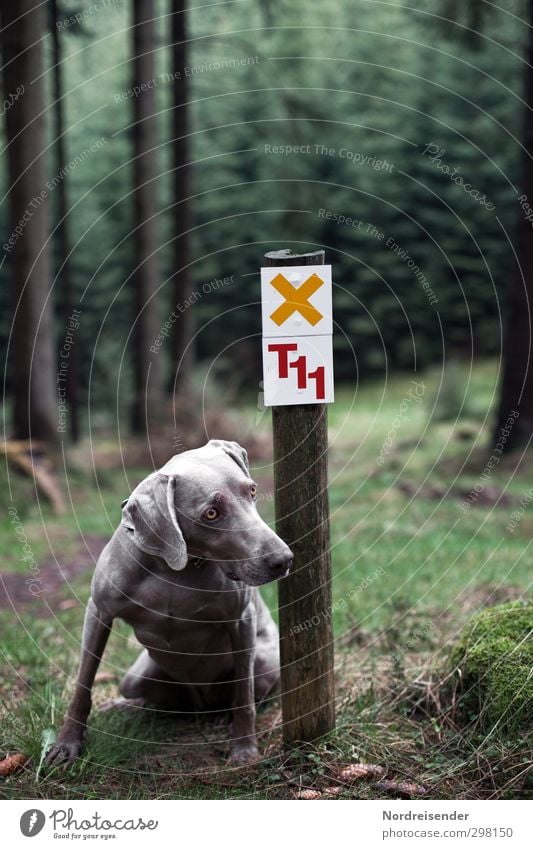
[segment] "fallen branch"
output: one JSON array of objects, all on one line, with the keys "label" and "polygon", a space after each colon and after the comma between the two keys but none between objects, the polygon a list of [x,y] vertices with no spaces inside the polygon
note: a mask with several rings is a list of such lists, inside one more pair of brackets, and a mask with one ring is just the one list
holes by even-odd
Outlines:
[{"label": "fallen branch", "polygon": [[65,504],[53,466],[52,462],[46,454],[46,447],[43,443],[26,440],[8,440],[0,443],[0,453],[4,454],[10,462],[34,480],[37,487],[50,502],[55,512],[60,515],[65,512]]}]

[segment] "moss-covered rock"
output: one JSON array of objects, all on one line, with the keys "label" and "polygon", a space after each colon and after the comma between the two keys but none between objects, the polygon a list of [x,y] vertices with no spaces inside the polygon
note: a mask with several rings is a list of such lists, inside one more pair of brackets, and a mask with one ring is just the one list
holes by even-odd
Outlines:
[{"label": "moss-covered rock", "polygon": [[508,734],[520,732],[533,725],[533,604],[516,601],[486,609],[471,620],[460,639],[451,652],[451,661],[459,679],[459,718],[470,722],[478,720],[485,733],[497,725],[499,730]]}]

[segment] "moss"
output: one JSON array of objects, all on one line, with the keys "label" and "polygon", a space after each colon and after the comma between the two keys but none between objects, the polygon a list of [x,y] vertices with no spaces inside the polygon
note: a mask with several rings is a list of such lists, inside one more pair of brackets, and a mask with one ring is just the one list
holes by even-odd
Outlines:
[{"label": "moss", "polygon": [[517,733],[529,726],[533,712],[533,604],[517,601],[490,608],[473,618],[451,653],[451,661],[459,677],[461,697],[459,704],[459,718],[470,722],[478,720],[483,731],[487,732],[497,725],[499,731],[509,734]]}]

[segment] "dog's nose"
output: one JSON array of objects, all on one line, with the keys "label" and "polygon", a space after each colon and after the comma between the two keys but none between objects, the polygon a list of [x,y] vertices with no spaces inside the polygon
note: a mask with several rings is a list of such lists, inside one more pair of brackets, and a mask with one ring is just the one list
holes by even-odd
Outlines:
[{"label": "dog's nose", "polygon": [[280,574],[288,571],[292,565],[293,561],[292,555],[284,555],[273,558],[271,562],[268,565],[269,570],[274,574]]}]

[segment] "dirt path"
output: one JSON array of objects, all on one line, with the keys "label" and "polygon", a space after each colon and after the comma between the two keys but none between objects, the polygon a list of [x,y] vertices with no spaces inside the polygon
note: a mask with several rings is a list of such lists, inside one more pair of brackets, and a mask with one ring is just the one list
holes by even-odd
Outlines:
[{"label": "dirt path", "polygon": [[89,580],[97,559],[107,541],[106,537],[88,535],[84,537],[83,543],[73,555],[58,563],[52,558],[38,564],[38,571],[18,573],[10,572],[0,573],[0,609],[14,609],[21,612],[28,612],[40,616],[46,616],[61,599],[65,600],[65,590],[72,579],[86,572]]}]

